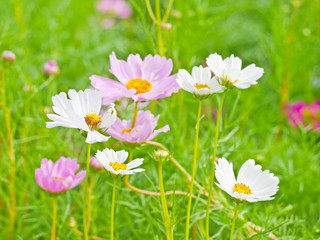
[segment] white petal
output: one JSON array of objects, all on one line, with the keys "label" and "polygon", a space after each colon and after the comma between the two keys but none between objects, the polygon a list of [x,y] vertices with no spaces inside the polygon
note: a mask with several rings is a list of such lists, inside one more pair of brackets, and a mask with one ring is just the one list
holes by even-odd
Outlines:
[{"label": "white petal", "polygon": [[255,82],[260,78],[261,78],[264,72],[264,69],[259,67],[256,67],[255,64],[251,64],[242,70],[239,79],[239,84],[244,83],[248,83]]},{"label": "white petal", "polygon": [[86,139],[86,143],[88,143],[92,144],[98,142],[102,142],[109,141],[107,140],[111,137],[107,137],[103,135],[96,131],[88,131],[87,137]]},{"label": "white petal", "polygon": [[132,161],[127,164],[127,169],[129,170],[131,169],[139,166],[142,165],[142,164],[144,160],[143,158],[138,158],[140,159],[136,159]]},{"label": "white petal", "polygon": [[225,65],[224,61],[223,61],[221,56],[216,53],[212,54],[210,54],[208,58],[207,57],[206,62],[211,71],[217,76],[220,77],[223,73],[224,68],[225,70]]},{"label": "white petal", "polygon": [[231,56],[226,58],[224,61],[227,72],[231,71],[235,71],[239,72],[241,71],[242,61],[239,57],[234,57],[233,53]]},{"label": "white petal", "polygon": [[108,128],[113,124],[115,123],[117,115],[117,113],[114,107],[114,105],[110,105],[112,106],[108,109],[108,111],[104,113],[102,120],[102,124],[101,122],[100,128]]},{"label": "white petal", "polygon": [[225,158],[220,158],[218,161],[218,163],[215,163],[216,167],[215,171],[215,175],[219,183],[223,188],[223,190],[227,191],[228,192],[232,192],[234,187],[235,182],[236,182],[233,170],[233,166],[231,162],[230,164]]},{"label": "white petal", "polygon": [[115,158],[116,156],[115,162],[120,163],[126,162],[125,161],[128,157],[128,152],[124,150],[120,150],[122,151],[118,151],[114,154],[116,155]]},{"label": "white petal", "polygon": [[180,69],[178,72],[176,80],[180,87],[186,91],[191,92],[193,91],[193,80],[190,74],[184,69]]}]

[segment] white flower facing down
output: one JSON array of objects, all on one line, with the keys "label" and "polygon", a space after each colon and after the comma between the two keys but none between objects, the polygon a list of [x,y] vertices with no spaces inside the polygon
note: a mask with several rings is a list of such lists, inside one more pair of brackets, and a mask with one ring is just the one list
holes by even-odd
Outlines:
[{"label": "white flower facing down", "polygon": [[187,91],[194,94],[199,98],[206,97],[214,93],[224,92],[225,88],[226,87],[221,86],[215,77],[212,78],[210,69],[207,67],[204,68],[201,66],[197,67],[193,67],[191,76],[190,73],[184,69],[180,69],[178,72],[177,80],[176,80],[180,87],[186,91]]},{"label": "white flower facing down", "polygon": [[142,158],[136,159],[132,161],[127,164],[124,163],[125,161],[128,157],[128,153],[124,150],[119,151],[115,152],[113,149],[109,149],[107,148],[102,151],[97,151],[96,155],[95,155],[99,162],[103,165],[106,170],[113,174],[118,175],[128,175],[136,173],[145,171],[144,169],[140,168],[135,168],[137,167],[141,165],[142,165],[144,159]]},{"label": "white flower facing down", "polygon": [[269,200],[275,199],[272,196],[276,194],[279,188],[279,179],[267,170],[262,171],[260,165],[255,165],[255,161],[251,159],[247,160],[241,167],[236,180],[233,170],[233,165],[224,158],[220,158],[216,166],[215,175],[219,183],[220,184],[216,183],[221,189],[225,191],[231,196],[237,199],[241,200],[245,200],[249,202],[253,202]]},{"label": "white flower facing down", "polygon": [[76,92],[76,91],[72,89],[68,91],[69,100],[66,93],[62,92],[52,97],[53,107],[53,111],[57,114],[48,114],[47,117],[54,122],[46,122],[46,127],[51,128],[59,126],[70,128],[77,128],[83,131],[87,132],[87,136],[86,141],[88,143],[102,142],[107,141],[110,137],[105,136],[96,131],[101,128],[109,128],[116,120],[116,111],[114,107],[114,104],[110,104],[109,109],[100,117],[101,103],[101,97],[98,91],[91,89],[87,89],[83,91]]},{"label": "white flower facing down", "polygon": [[215,75],[217,77],[221,84],[229,88],[236,87],[242,89],[250,88],[249,87],[258,83],[257,80],[262,76],[264,72],[263,68],[257,67],[254,63],[241,70],[242,64],[242,60],[238,57],[234,57],[233,53],[230,57],[223,60],[221,56],[216,53],[210,54],[206,61],[207,64],[210,69]]}]

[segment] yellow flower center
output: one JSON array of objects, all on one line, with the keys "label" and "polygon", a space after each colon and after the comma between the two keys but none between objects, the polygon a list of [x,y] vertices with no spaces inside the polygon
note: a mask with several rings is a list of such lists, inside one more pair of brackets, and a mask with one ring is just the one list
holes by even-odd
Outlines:
[{"label": "yellow flower center", "polygon": [[212,89],[206,84],[195,84],[195,86],[198,90],[201,89],[205,88]]},{"label": "yellow flower center", "polygon": [[111,162],[109,165],[116,171],[121,170],[125,170],[127,169],[127,165],[123,163]]},{"label": "yellow flower center", "polygon": [[100,116],[95,113],[89,113],[87,114],[86,114],[85,118],[85,122],[86,122],[90,129],[90,130],[94,130],[98,129],[99,126],[102,121],[102,120],[101,116]]},{"label": "yellow flower center", "polygon": [[244,184],[240,183],[236,183],[233,189],[234,192],[238,192],[239,194],[243,193],[249,195],[250,195],[252,191],[249,187]]},{"label": "yellow flower center", "polygon": [[66,178],[58,177],[57,176],[53,178],[56,180],[60,180],[64,181],[65,179]]},{"label": "yellow flower center", "polygon": [[122,130],[122,134],[126,133],[125,132],[130,134],[132,129],[130,128],[126,128]]},{"label": "yellow flower center", "polygon": [[126,87],[129,89],[134,89],[136,90],[136,94],[140,94],[151,91],[152,85],[148,80],[144,80],[140,78],[135,78],[137,79],[132,79],[127,82]]}]

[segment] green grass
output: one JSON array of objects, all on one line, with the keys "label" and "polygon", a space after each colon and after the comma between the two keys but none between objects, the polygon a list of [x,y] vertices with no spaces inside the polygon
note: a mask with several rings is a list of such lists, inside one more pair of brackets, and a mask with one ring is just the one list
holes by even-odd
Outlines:
[{"label": "green grass", "polygon": [[[319,200],[320,144],[319,134],[291,128],[280,113],[281,87],[284,79],[289,79],[289,101],[301,100],[310,101],[320,96],[319,80],[320,76],[320,34],[319,23],[320,1],[292,1],[300,6],[294,7],[290,1],[249,1],[174,0],[173,8],[181,13],[181,18],[170,17],[173,28],[164,32],[166,55],[174,60],[174,73],[180,68],[190,69],[195,65],[201,64],[210,53],[217,52],[225,57],[233,53],[243,59],[244,65],[252,63],[264,68],[265,72],[258,85],[245,90],[234,89],[227,94],[217,155],[232,161],[237,171],[245,160],[251,158],[280,177],[280,189],[273,201],[241,205],[239,214],[242,218],[237,221],[237,239],[248,239],[248,231],[242,226],[249,221],[273,233],[280,239],[320,239],[320,204]],[[71,88],[84,89],[90,85],[88,77],[93,74],[110,76],[108,55],[114,50],[119,58],[126,58],[129,53],[139,53],[143,56],[157,53],[156,28],[148,17],[143,0],[130,0],[135,10],[132,18],[119,21],[114,28],[106,30],[101,28],[102,15],[96,12],[92,1],[47,1],[5,0],[0,3],[0,51],[10,49],[16,53],[17,60],[5,73],[7,106],[12,112],[11,120],[16,160],[16,177],[17,219],[13,239],[49,239],[51,228],[51,210],[52,198],[36,184],[34,173],[42,158],[56,160],[61,156],[76,157],[81,164],[81,169],[85,168],[86,147],[83,138],[76,130],[63,128],[45,129],[47,108],[52,109],[51,96]],[[190,172],[192,160],[197,108],[197,100],[187,93],[183,92],[158,101],[154,113],[160,114],[159,127],[169,123],[171,131],[159,135],[155,140],[165,145],[179,162]],[[164,239],[160,198],[140,195],[127,189],[123,181],[118,184],[115,227],[117,239]],[[105,172],[90,172],[90,178],[96,175],[93,193],[90,235],[109,238],[112,180]],[[212,117],[213,107],[217,108],[220,96],[216,95],[205,101],[200,130],[198,167],[196,180],[203,185],[207,186],[210,166],[209,159],[213,152],[213,141],[215,121]],[[74,217],[80,230],[82,230],[82,185],[58,197],[57,233],[60,239],[80,239],[69,226],[70,217]],[[0,179],[0,239],[7,239],[8,231],[9,181],[9,167],[7,131],[4,122],[4,112],[1,108],[0,149],[1,156]],[[228,239],[232,220],[227,213],[233,210],[235,204],[229,196],[215,187],[215,192],[223,206],[211,212],[211,235],[216,234],[217,239]],[[134,157],[144,157],[146,172],[132,177],[132,185],[152,191],[159,191],[155,161],[150,156],[155,148],[142,146],[135,150]],[[168,198],[169,209],[175,221],[174,239],[183,239],[184,235],[187,197],[175,196]],[[164,180],[166,190],[179,190],[188,191],[186,178],[168,161],[164,166]],[[56,78],[47,80],[43,75],[41,69],[43,62],[56,58],[62,73]],[[200,226],[205,217],[205,204],[199,200],[193,202],[191,223]],[[106,143],[93,145],[93,153],[116,144],[114,139]],[[130,104],[127,113],[118,113],[122,118],[131,118],[133,108]],[[251,239],[267,239],[268,234],[264,233]],[[24,86],[31,86],[30,92],[23,91]],[[167,2],[162,0],[163,13]],[[198,230],[198,239],[204,238]]]}]

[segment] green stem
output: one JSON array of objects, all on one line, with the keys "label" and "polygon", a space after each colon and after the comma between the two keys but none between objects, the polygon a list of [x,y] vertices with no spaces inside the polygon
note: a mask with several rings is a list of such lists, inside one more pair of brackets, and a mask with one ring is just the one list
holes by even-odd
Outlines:
[{"label": "green stem", "polygon": [[114,240],[114,214],[115,198],[116,186],[116,182],[117,180],[115,176],[114,178],[113,189],[112,198],[112,202],[111,217],[111,235],[110,240]]},{"label": "green stem", "polygon": [[215,140],[213,157],[212,162],[212,166],[210,174],[210,179],[209,183],[208,196],[206,214],[206,239],[208,240],[210,239],[209,228],[209,221],[210,207],[212,194],[213,190],[212,191],[214,178],[215,170],[215,162],[217,150],[219,133],[220,117],[221,119],[223,105],[227,90],[226,92],[226,89],[223,93],[220,104],[218,112],[216,127],[215,134]]},{"label": "green stem", "polygon": [[153,21],[153,22],[157,22],[157,20],[154,14],[150,4],[149,0],[145,0],[147,8],[147,10],[149,14],[149,15]]},{"label": "green stem", "polygon": [[6,97],[5,74],[5,68],[4,66],[1,70],[1,84],[0,88],[2,101],[1,102],[4,114],[7,134],[8,146],[8,155],[10,162],[10,176],[9,180],[10,192],[9,215],[9,232],[8,236],[11,240],[13,235],[15,225],[16,217],[16,204],[15,181],[16,169],[15,156],[15,152],[13,140],[14,137],[12,132],[11,121],[11,112],[10,108],[8,108]]},{"label": "green stem", "polygon": [[196,170],[197,155],[198,143],[199,132],[200,120],[201,115],[202,101],[200,100],[199,102],[197,119],[196,132],[194,147],[193,163],[192,168],[192,174],[190,188],[190,192],[188,202],[187,213],[185,239],[188,240],[189,238],[189,231],[190,215],[191,209],[192,197],[194,182]]},{"label": "green stem", "polygon": [[157,26],[157,33],[158,47],[158,51],[160,56],[163,56],[164,54],[164,48],[162,38],[162,30],[161,25],[162,21],[161,19],[160,4],[160,0],[156,0],[156,16],[157,22],[156,20]]},{"label": "green stem", "polygon": [[131,126],[131,129],[134,128],[137,116],[138,108],[138,100],[135,104],[135,106],[133,118]]},{"label": "green stem", "polygon": [[165,15],[162,20],[162,21],[164,24],[167,20],[171,10],[174,0],[170,0],[168,6],[168,7],[166,11]]},{"label": "green stem", "polygon": [[167,240],[170,240],[171,238],[170,219],[168,211],[167,204],[166,200],[164,187],[163,182],[162,170],[162,166],[163,162],[162,161],[158,161],[158,174],[159,178],[160,194],[162,207],[163,213],[164,224],[166,232],[166,236]]},{"label": "green stem", "polygon": [[52,216],[53,214],[52,221],[52,227],[51,236],[51,240],[55,240],[56,238],[56,224],[57,212],[56,208],[57,202],[57,197],[56,195],[53,199],[53,208],[52,212],[53,210],[52,214],[53,212]]},{"label": "green stem", "polygon": [[88,194],[88,184],[89,168],[90,158],[91,144],[88,144],[87,158],[86,163],[86,174],[85,178],[84,193],[83,213],[83,217],[84,233],[85,240],[88,240],[88,236],[87,221],[87,212]]},{"label": "green stem", "polygon": [[230,240],[233,240],[233,236],[235,227],[235,224],[237,217],[239,206],[240,205],[238,202],[235,208],[233,220],[232,227],[230,235]]}]

